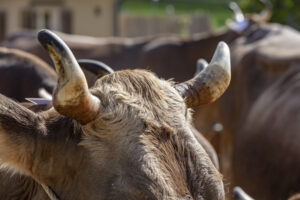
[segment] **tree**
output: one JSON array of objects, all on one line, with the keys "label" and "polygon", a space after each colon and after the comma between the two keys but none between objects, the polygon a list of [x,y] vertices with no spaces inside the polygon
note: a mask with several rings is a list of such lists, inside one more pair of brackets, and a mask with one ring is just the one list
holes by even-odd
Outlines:
[{"label": "tree", "polygon": [[[300,5],[299,0],[266,0],[264,1],[269,1],[272,5],[272,17],[270,21],[279,23],[289,25],[300,30]],[[260,0],[240,0],[240,5],[244,13],[248,13],[259,12],[263,7],[264,6]]]}]

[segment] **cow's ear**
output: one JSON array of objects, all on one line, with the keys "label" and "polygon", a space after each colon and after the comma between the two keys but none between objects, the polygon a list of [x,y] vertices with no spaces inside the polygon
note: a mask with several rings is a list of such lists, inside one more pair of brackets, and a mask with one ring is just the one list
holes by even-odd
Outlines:
[{"label": "cow's ear", "polygon": [[225,42],[220,42],[209,65],[198,74],[194,78],[182,83],[175,85],[176,90],[178,91],[181,96],[185,99],[186,103],[189,107],[196,107],[200,105],[207,104],[213,102],[217,99],[222,95],[229,85],[231,77],[230,60],[230,53],[229,48]]},{"label": "cow's ear", "polygon": [[[54,178],[61,179],[61,174],[69,170],[74,167],[73,171],[77,171],[74,169],[80,165],[76,164],[70,164],[78,161],[78,156],[82,155],[81,148],[76,148],[77,140],[70,139],[68,132],[73,134],[73,125],[68,125],[71,120],[60,117],[56,118],[57,114],[54,110],[41,113],[36,113],[0,94],[0,167],[8,169],[15,173],[24,174],[32,177],[39,182],[44,183],[48,185],[53,183]],[[45,118],[51,116],[51,120],[46,121]],[[56,131],[60,131],[64,134],[60,134]]]},{"label": "cow's ear", "polygon": [[86,124],[93,120],[97,117],[101,104],[100,100],[89,92],[87,82],[85,77],[78,63],[73,54],[67,45],[56,35],[52,32],[48,30],[43,30],[38,33],[38,38],[43,47],[47,50],[55,66],[58,77],[58,82],[53,95],[53,105],[56,110],[61,114],[76,120],[77,121],[82,124]]},{"label": "cow's ear", "polygon": [[20,173],[28,173],[28,169],[32,169],[32,162],[34,158],[36,150],[36,142],[39,137],[46,133],[45,127],[42,119],[38,115],[26,108],[6,97],[0,94],[0,165],[16,171]]}]

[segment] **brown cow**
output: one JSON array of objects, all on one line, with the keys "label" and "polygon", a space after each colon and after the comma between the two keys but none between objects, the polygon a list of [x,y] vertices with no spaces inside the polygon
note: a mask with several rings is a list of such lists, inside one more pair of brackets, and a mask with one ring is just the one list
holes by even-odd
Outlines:
[{"label": "brown cow", "polygon": [[[17,199],[26,199],[35,200],[48,199],[47,194],[43,189],[40,184],[35,181],[35,180],[28,176],[17,174],[13,174],[4,170],[0,171],[0,200],[11,200],[12,198]],[[216,153],[211,145],[195,128],[191,127],[191,129],[197,140],[206,152],[216,168],[218,169],[219,165],[218,160]],[[48,110],[52,108],[52,104],[44,105],[36,105],[29,102],[25,102],[20,104],[31,110],[37,113],[42,112]],[[34,190],[39,191],[36,193],[32,192],[30,188],[34,188]]]},{"label": "brown cow", "polygon": [[[89,90],[84,75],[71,52],[63,42],[51,32],[43,30],[39,34],[39,39],[51,56],[55,64],[58,75],[58,83],[54,92],[53,101],[54,108],[40,113],[35,113],[1,95],[0,100],[0,161],[2,165],[19,173],[28,175],[45,186],[61,199],[224,199],[224,190],[221,176],[193,134],[191,127],[189,106],[196,103],[205,104],[213,101],[221,95],[228,86],[230,78],[230,67],[229,50],[224,42],[219,45],[212,61],[204,71],[194,78],[184,83],[176,84],[158,78],[150,72],[141,70],[131,70],[119,71],[98,79],[94,87]],[[40,188],[27,187],[27,191],[31,191],[33,196],[39,192]]]},{"label": "brown cow", "polygon": [[[300,59],[300,34],[291,28],[277,24],[254,25],[244,36],[240,38],[231,46],[232,54],[232,82],[225,94],[216,102],[201,109],[202,113],[199,112],[207,124],[217,122],[221,122],[224,128],[222,133],[218,151],[220,160],[221,168],[226,180],[230,183],[234,183],[241,186],[253,197],[259,199],[286,199],[292,194],[299,191],[296,187],[300,188],[298,184],[293,180],[298,180],[298,174],[293,171],[294,167],[299,168],[297,156],[298,149],[292,144],[298,140],[292,127],[297,127],[297,123],[292,122],[297,119],[294,114],[297,110],[296,103],[297,96],[285,96],[285,94],[274,96],[275,91],[281,87],[274,88],[273,84],[280,79],[284,79],[291,83],[290,88],[297,86],[297,82],[293,79],[285,74],[293,65],[298,66]],[[286,128],[281,127],[274,121],[276,118],[285,120]],[[267,97],[271,86],[274,93],[272,97]],[[291,113],[285,112],[287,107],[295,110]],[[278,104],[280,100],[285,99],[285,105]],[[283,88],[287,93],[291,92],[287,86]],[[278,108],[272,108],[272,100]],[[293,150],[296,155],[291,155]],[[290,147],[285,149],[285,145]],[[276,144],[280,146],[271,146]]]},{"label": "brown cow", "polygon": [[299,149],[300,135],[299,136],[300,128],[298,121],[300,118],[300,105],[299,101],[300,97],[300,53],[299,56],[299,61],[281,78],[264,91],[255,102],[252,107],[246,120],[245,126],[236,137],[234,156],[234,169],[236,181],[244,187],[251,195],[257,199],[272,199],[276,200],[282,199],[286,199],[292,194],[300,192],[300,153]]}]

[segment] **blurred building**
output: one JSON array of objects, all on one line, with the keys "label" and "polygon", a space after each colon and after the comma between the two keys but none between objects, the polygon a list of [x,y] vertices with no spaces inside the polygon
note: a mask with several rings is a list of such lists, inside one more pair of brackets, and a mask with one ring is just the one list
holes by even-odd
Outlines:
[{"label": "blurred building", "polygon": [[118,0],[0,0],[0,40],[5,35],[24,29],[39,29],[46,28],[69,33],[96,36],[110,36],[116,34],[118,5]]}]

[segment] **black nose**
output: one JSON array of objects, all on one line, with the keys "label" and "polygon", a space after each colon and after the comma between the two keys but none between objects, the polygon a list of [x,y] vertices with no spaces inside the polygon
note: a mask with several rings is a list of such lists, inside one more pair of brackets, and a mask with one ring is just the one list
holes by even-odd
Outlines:
[{"label": "black nose", "polygon": [[56,48],[57,50],[62,51],[66,51],[68,48],[66,44],[54,33],[49,30],[45,29],[39,31],[38,35],[38,39],[41,45],[47,50],[49,45]]}]

